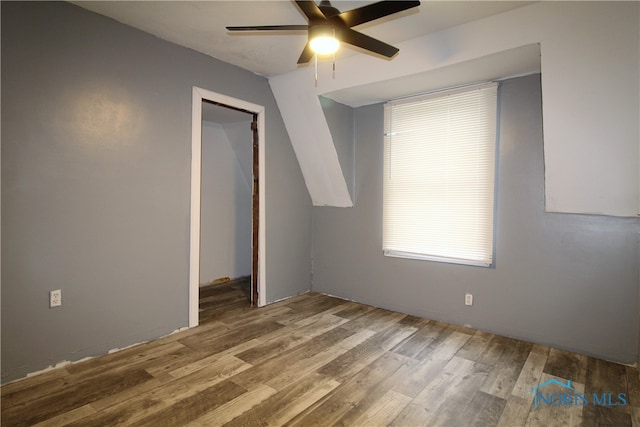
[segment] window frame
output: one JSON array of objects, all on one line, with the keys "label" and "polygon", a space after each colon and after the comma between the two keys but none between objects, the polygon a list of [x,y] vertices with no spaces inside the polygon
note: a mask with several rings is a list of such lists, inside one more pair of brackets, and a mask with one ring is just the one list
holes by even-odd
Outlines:
[{"label": "window frame", "polygon": [[[496,246],[498,160],[499,148],[499,82],[488,82],[445,90],[393,100],[384,104],[384,138],[383,207],[383,255],[391,257],[402,258],[487,267],[491,267],[495,264]],[[390,144],[393,143],[393,137],[399,132],[391,125],[392,109],[397,106],[408,106],[426,103],[432,100],[440,100],[454,96],[468,94],[477,91],[486,91],[490,97],[489,102],[485,106],[487,118],[483,125],[487,127],[489,150],[485,153],[487,172],[491,178],[483,187],[490,195],[490,200],[484,203],[485,214],[490,215],[490,220],[483,224],[489,229],[483,234],[486,244],[483,248],[482,257],[458,257],[440,253],[425,253],[412,250],[398,250],[397,245],[391,247],[387,244],[388,232],[387,228],[389,223],[387,219],[388,202],[387,185],[390,150]]]}]

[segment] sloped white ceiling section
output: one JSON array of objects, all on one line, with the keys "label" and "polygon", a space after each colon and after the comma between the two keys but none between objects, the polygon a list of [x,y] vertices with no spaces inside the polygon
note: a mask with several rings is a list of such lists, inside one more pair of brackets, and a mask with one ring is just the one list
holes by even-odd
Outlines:
[{"label": "sloped white ceiling section", "polygon": [[313,70],[309,68],[299,70],[301,71],[269,78],[269,82],[301,168],[305,182],[314,206],[352,207],[353,205],[337,154],[314,84]]},{"label": "sloped white ceiling section", "polygon": [[[531,68],[531,45],[540,45],[544,121],[546,210],[552,212],[584,213],[636,217],[640,212],[640,112],[638,76],[640,72],[639,7],[638,2],[541,2],[399,43],[400,52],[391,62],[364,54],[343,58],[338,62],[335,80],[331,75],[330,68],[320,65],[318,85],[314,85],[311,67],[270,78],[270,83],[300,162],[310,194],[316,205],[351,206],[347,189],[317,96],[322,95],[352,106],[378,101],[375,88],[385,87],[385,96],[390,97],[398,86],[398,96],[403,96],[403,79],[418,75],[426,81],[449,75],[441,69],[457,66],[458,82],[442,80],[448,86],[539,71]],[[475,73],[488,65],[482,58],[494,59],[495,69],[481,76]],[[371,93],[370,100],[357,99],[353,93]],[[521,66],[513,62],[518,56],[522,61]],[[466,74],[462,66],[470,65]]]}]

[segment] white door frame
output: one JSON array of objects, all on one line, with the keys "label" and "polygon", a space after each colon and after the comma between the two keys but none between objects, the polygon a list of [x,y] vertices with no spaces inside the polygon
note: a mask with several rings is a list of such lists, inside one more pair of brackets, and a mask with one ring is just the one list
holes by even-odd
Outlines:
[{"label": "white door frame", "polygon": [[257,114],[258,120],[258,139],[259,154],[258,164],[259,172],[258,189],[259,193],[258,248],[258,306],[264,306],[266,302],[265,250],[266,246],[265,214],[265,124],[264,107],[194,86],[192,101],[192,140],[191,163],[191,194],[189,276],[189,327],[197,327],[199,320],[199,302],[200,248],[201,164],[202,136],[202,101],[206,100],[225,105]]}]

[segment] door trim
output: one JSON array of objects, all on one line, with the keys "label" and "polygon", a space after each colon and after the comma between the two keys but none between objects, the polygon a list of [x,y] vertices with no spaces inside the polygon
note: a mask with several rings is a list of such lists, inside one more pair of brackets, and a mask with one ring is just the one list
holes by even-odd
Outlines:
[{"label": "door trim", "polygon": [[199,322],[199,293],[200,247],[201,166],[202,134],[202,102],[205,100],[250,112],[257,115],[259,156],[258,161],[259,174],[258,185],[259,198],[258,241],[258,264],[257,268],[258,294],[258,306],[264,306],[266,302],[266,287],[265,256],[266,252],[265,211],[265,123],[264,106],[251,103],[194,86],[192,92],[192,127],[191,150],[191,185],[190,230],[189,273],[189,288],[188,309],[189,327],[196,327]]}]

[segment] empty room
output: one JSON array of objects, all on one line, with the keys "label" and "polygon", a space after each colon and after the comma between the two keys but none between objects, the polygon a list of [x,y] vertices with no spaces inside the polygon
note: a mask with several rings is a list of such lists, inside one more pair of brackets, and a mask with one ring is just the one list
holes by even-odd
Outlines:
[{"label": "empty room", "polygon": [[640,426],[640,3],[635,1],[260,1],[72,2],[1,1],[1,421],[3,426],[59,425],[240,426]]}]

